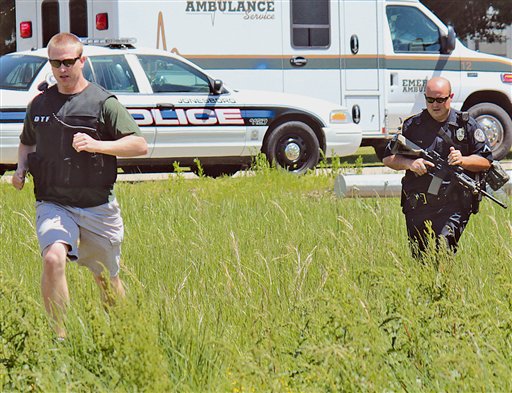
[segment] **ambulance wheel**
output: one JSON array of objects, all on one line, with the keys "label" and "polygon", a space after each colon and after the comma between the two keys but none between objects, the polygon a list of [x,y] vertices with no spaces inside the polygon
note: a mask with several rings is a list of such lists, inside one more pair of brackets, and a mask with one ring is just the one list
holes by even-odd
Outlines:
[{"label": "ambulance wheel", "polygon": [[5,170],[7,169],[2,166],[0,166],[0,177],[4,175],[3,174],[7,171]]},{"label": "ambulance wheel", "polygon": [[508,154],[512,146],[512,120],[506,111],[496,104],[488,103],[480,103],[468,109],[471,116],[475,118],[486,135],[493,151],[493,158],[496,160],[501,160]]},{"label": "ambulance wheel", "polygon": [[[223,176],[232,176],[241,169],[239,165],[206,165],[202,167],[204,177],[205,176],[215,178]],[[197,167],[193,168],[193,172],[197,175],[199,175],[199,171]]]},{"label": "ambulance wheel", "polygon": [[269,162],[274,163],[278,167],[283,168],[293,173],[300,174],[305,173],[307,170],[312,169],[317,165],[320,157],[320,151],[318,139],[311,127],[302,122],[296,121],[290,121],[277,126],[271,133],[264,148],[264,152]]}]

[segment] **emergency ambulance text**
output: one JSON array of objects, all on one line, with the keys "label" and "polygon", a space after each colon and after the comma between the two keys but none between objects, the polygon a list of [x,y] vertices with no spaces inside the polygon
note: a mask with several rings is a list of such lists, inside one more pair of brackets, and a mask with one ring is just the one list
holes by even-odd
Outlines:
[{"label": "emergency ambulance text", "polygon": [[427,79],[404,79],[403,81],[402,79],[403,92],[406,93],[412,93],[425,92],[426,85],[427,81]]}]

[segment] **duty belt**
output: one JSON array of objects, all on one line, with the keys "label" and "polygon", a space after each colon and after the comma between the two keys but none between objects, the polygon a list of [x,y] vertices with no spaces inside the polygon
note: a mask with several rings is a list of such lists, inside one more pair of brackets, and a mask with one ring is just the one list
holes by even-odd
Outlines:
[{"label": "duty belt", "polygon": [[458,200],[462,197],[456,192],[452,192],[447,195],[435,195],[427,193],[405,193],[404,191],[405,199],[412,209],[426,205],[434,207],[445,205],[449,202],[453,202]]}]

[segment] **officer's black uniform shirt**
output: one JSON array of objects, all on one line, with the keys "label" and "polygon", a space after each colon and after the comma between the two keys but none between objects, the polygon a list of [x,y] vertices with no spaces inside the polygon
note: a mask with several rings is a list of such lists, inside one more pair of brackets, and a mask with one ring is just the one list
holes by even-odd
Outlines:
[{"label": "officer's black uniform shirt", "polygon": [[[450,150],[450,146],[453,146],[456,150],[460,150],[463,156],[478,155],[492,161],[492,153],[484,133],[479,127],[477,122],[471,116],[465,125],[461,119],[460,112],[451,108],[448,119],[444,122],[439,122],[432,118],[428,111],[424,110],[420,113],[409,118],[404,123],[402,132],[405,137],[425,150],[438,152],[442,158],[447,160]],[[408,169],[402,181],[403,191],[406,193],[414,192],[421,193],[427,192],[429,186],[433,177],[427,174],[422,176],[418,176],[413,172]],[[446,141],[437,132],[442,128],[453,144]],[[389,144],[384,152],[384,157],[392,155]],[[449,180],[443,182],[442,190],[448,188]],[[474,177],[474,173],[466,172],[470,176]]]}]

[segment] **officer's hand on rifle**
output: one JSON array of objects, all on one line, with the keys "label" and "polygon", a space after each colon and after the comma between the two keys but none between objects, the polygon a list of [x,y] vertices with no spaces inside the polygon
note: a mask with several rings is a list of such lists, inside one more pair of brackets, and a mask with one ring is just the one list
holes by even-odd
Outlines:
[{"label": "officer's hand on rifle", "polygon": [[411,163],[409,169],[410,170],[415,173],[419,176],[426,174],[428,171],[428,167],[434,167],[435,165],[429,161],[426,160],[422,158],[418,158],[410,162]]},{"label": "officer's hand on rifle", "polygon": [[462,153],[458,150],[456,150],[453,146],[451,147],[450,148],[450,152],[448,156],[448,161],[449,165],[455,165],[462,166],[463,162],[463,158]]}]

